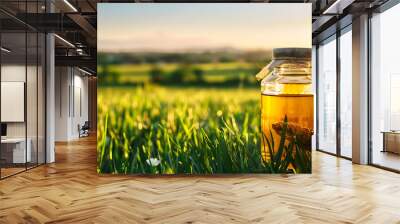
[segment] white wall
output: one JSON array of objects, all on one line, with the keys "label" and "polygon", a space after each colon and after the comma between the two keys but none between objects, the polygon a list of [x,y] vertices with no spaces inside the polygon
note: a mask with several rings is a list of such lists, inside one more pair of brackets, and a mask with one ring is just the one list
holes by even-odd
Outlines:
[{"label": "white wall", "polygon": [[[7,82],[1,81],[1,108],[5,108],[1,110],[1,122],[24,122],[25,120],[24,116],[25,108],[25,82]],[[36,105],[33,106],[36,108]]]},{"label": "white wall", "polygon": [[72,108],[71,131],[71,135],[75,137],[74,138],[78,137],[79,133],[78,132],[78,124],[83,125],[85,121],[88,121],[88,79],[86,76],[82,76],[82,73],[80,72],[76,75],[77,70],[74,70],[75,75],[74,76],[74,80],[73,84],[74,88],[74,93],[73,91],[74,96],[72,96],[74,100],[73,105],[75,106]]},{"label": "white wall", "polygon": [[68,122],[69,112],[69,96],[68,96],[70,81],[69,68],[65,67],[56,67],[55,70],[55,141],[67,141],[68,139],[69,126]]},{"label": "white wall", "polygon": [[[18,81],[25,82],[25,76],[26,72],[25,69],[26,69],[25,65],[2,65],[1,68],[1,81]],[[7,123],[7,137],[25,137],[25,123],[23,122],[14,122],[10,123]],[[2,108],[0,109],[4,110],[7,108]]]},{"label": "white wall", "polygon": [[[25,64],[23,65],[14,65],[8,64],[10,65],[2,65],[1,68],[1,81],[8,82],[6,81],[11,81],[26,82],[25,78],[26,74],[26,69]],[[25,137],[25,122],[7,122],[7,136],[10,137]],[[36,73],[36,68],[31,66],[27,67],[28,74],[34,70]],[[27,94],[28,97],[33,96],[31,97],[36,96],[36,89],[35,92],[30,93],[29,91]],[[28,116],[28,121],[34,120],[33,119],[32,120],[29,113]],[[6,110],[8,108],[1,108],[2,110]],[[32,100],[28,100],[29,103]]]},{"label": "white wall", "polygon": [[[26,76],[25,68],[26,70],[25,64],[23,65],[2,65],[1,68],[1,77],[2,81],[20,81],[25,82],[25,74]],[[28,67],[28,69],[31,68],[32,70],[32,67]]]},{"label": "white wall", "polygon": [[55,141],[67,141],[79,138],[78,125],[83,125],[88,119],[88,78],[81,72],[78,69],[70,67],[56,67],[56,76],[55,109],[55,123],[56,128],[55,137]]}]

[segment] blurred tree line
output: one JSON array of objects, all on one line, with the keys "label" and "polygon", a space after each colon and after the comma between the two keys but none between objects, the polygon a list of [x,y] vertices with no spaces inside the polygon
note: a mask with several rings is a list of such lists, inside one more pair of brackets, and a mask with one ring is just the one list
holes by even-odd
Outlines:
[{"label": "blurred tree line", "polygon": [[[185,64],[181,65],[176,69],[170,72],[166,72],[160,65],[154,64],[149,72],[150,81],[154,83],[164,84],[171,83],[177,83],[192,82],[203,83],[205,82],[204,75],[205,74],[204,70],[199,67],[189,64]],[[98,81],[103,84],[112,85],[121,84],[120,77],[122,75],[117,72],[113,71],[109,68],[110,64],[101,64],[101,70],[98,74]]]},{"label": "blurred tree line", "polygon": [[245,51],[231,50],[225,50],[223,51],[215,51],[193,52],[176,52],[171,53],[163,52],[146,52],[124,53],[98,52],[98,63],[102,65],[107,64],[145,64],[168,63],[181,63],[185,64],[208,63],[218,63],[237,62],[260,63],[264,63],[270,59],[268,56],[272,53],[266,50]]},{"label": "blurred tree line", "polygon": [[[256,67],[248,69],[237,70],[234,72],[238,75],[225,75],[224,80],[212,83],[205,78],[206,72],[205,70],[195,64],[191,64],[185,63],[186,64],[181,64],[175,69],[170,71],[166,71],[161,64],[153,64],[148,73],[150,82],[163,85],[181,85],[204,86],[216,85],[223,86],[254,86],[255,82],[254,75],[260,69]],[[121,74],[111,70],[109,64],[102,64],[98,74],[98,80],[101,85],[120,85],[145,84],[143,83],[125,83],[120,80]]]}]

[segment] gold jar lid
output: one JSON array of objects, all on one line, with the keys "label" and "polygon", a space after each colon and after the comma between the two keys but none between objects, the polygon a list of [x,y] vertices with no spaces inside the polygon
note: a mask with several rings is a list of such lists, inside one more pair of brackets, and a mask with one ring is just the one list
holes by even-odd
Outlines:
[{"label": "gold jar lid", "polygon": [[272,60],[311,60],[311,48],[274,48],[272,52]]}]

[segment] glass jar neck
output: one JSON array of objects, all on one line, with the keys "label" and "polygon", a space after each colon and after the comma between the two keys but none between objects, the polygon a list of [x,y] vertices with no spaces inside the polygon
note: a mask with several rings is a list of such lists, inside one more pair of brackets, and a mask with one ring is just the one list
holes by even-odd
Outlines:
[{"label": "glass jar neck", "polygon": [[287,94],[292,95],[308,95],[312,94],[312,90],[311,63],[309,60],[292,60],[288,61],[285,61],[273,68],[272,72],[261,82],[261,90],[263,94],[270,95],[283,95]]}]

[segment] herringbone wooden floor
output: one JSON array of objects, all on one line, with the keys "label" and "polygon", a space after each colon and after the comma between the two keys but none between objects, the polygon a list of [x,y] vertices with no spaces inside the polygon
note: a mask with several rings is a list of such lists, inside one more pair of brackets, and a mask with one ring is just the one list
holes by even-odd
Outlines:
[{"label": "herringbone wooden floor", "polygon": [[124,176],[98,176],[96,172],[96,145],[94,137],[67,144],[57,144],[57,163],[40,167],[10,178],[0,181],[0,223],[179,223],[385,223],[400,223],[400,175],[368,166],[352,165],[350,161],[336,158],[316,151],[313,155],[313,174],[284,176],[276,175],[245,175],[210,177],[146,177]]}]

